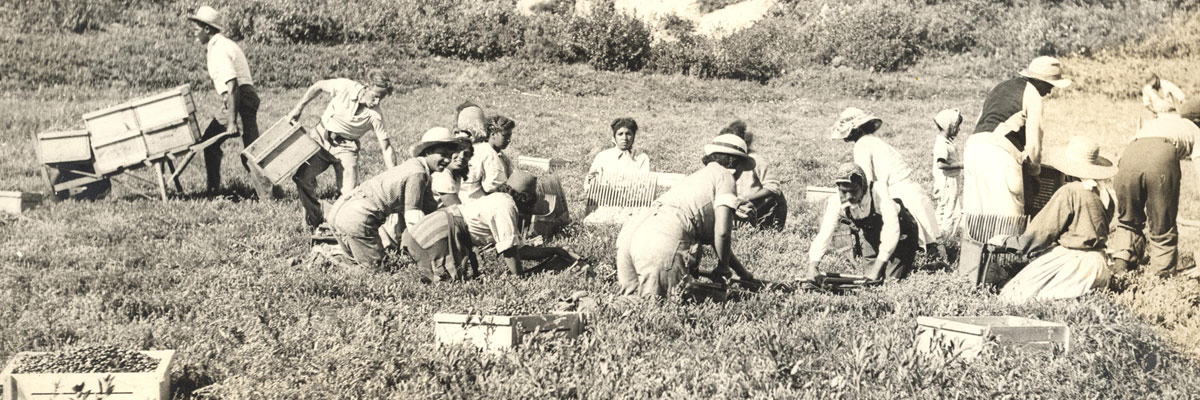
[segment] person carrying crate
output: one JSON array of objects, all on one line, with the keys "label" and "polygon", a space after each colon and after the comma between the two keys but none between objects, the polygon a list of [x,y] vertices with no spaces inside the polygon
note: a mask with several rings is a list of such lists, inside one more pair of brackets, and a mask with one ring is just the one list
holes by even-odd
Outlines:
[{"label": "person carrying crate", "polygon": [[[233,41],[221,34],[224,29],[219,12],[208,6],[201,6],[188,19],[194,23],[193,34],[198,42],[206,46],[207,70],[217,92],[223,99],[223,110],[216,115],[203,132],[201,140],[205,140],[227,132],[233,136],[241,136],[244,148],[258,139],[259,133],[257,114],[260,103],[246,57],[241,48]],[[221,164],[224,154],[221,148],[224,138],[203,150],[206,172],[206,187],[209,192],[219,190],[221,183]],[[259,198],[271,198],[273,186],[267,179],[252,171],[243,155],[242,163]]]},{"label": "person carrying crate", "polygon": [[312,131],[312,136],[323,148],[299,168],[293,177],[305,215],[305,221],[310,230],[316,232],[324,221],[321,206],[316,195],[317,177],[331,166],[335,170],[339,196],[348,193],[357,186],[358,177],[359,139],[372,132],[378,141],[386,167],[390,169],[395,166],[394,152],[388,135],[384,129],[384,121],[379,109],[380,102],[394,91],[390,80],[380,72],[373,72],[366,83],[343,78],[317,81],[309,88],[288,115],[291,121],[298,121],[308,103],[322,93],[330,94],[331,98],[317,125]]},{"label": "person carrying crate", "polygon": [[915,219],[900,199],[891,198],[886,184],[869,180],[864,170],[856,164],[848,162],[840,166],[835,180],[840,196],[829,196],[818,233],[810,245],[807,277],[811,279],[819,275],[818,266],[832,242],[833,235],[839,223],[850,225],[856,240],[855,257],[869,256],[863,253],[862,243],[866,241],[875,255],[867,277],[877,280],[887,278],[902,279],[908,276],[913,267],[913,263],[920,245],[918,240],[919,228]]}]

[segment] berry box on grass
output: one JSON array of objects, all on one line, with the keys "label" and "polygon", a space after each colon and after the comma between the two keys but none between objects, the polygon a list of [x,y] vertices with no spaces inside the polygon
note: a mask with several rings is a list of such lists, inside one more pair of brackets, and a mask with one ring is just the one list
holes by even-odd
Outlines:
[{"label": "berry box on grass", "polygon": [[585,322],[583,315],[577,312],[563,312],[558,313],[519,315],[493,315],[438,313],[434,315],[435,332],[439,342],[447,344],[468,343],[489,351],[517,347],[528,335],[561,335],[567,337],[576,337],[582,332]]},{"label": "berry box on grass", "polygon": [[90,346],[56,352],[20,352],[10,359],[0,376],[0,382],[4,386],[1,400],[69,398],[83,396],[117,400],[132,399],[143,400],[148,399],[161,400],[170,399],[170,388],[169,371],[174,354],[174,350],[152,351],[132,351],[109,346]]}]

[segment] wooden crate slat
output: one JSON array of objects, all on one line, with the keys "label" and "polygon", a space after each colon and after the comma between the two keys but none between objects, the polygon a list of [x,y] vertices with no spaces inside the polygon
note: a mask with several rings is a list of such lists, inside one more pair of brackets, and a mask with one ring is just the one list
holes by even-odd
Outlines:
[{"label": "wooden crate slat", "polygon": [[278,124],[264,133],[246,148],[242,153],[254,163],[271,182],[277,184],[293,175],[297,169],[321,149],[320,145],[310,137],[301,125]]}]

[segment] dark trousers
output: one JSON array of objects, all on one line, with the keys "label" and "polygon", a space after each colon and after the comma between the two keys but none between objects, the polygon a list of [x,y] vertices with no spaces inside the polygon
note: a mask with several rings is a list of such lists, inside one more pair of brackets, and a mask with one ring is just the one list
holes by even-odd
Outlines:
[{"label": "dark trousers", "polygon": [[1118,201],[1118,218],[1117,229],[1110,235],[1108,246],[1116,258],[1136,264],[1148,255],[1150,271],[1160,275],[1169,274],[1176,266],[1178,259],[1176,218],[1179,204],[1181,171],[1175,147],[1170,140],[1163,138],[1144,138],[1133,141],[1125,150],[1113,182]]},{"label": "dark trousers", "polygon": [[[243,148],[247,147],[259,137],[259,129],[257,121],[257,116],[260,100],[252,85],[242,85],[237,88],[238,92],[238,101],[235,105],[241,126],[241,139]],[[204,156],[208,191],[218,190],[221,185],[221,165],[224,154],[222,147],[224,140],[220,141],[204,149]],[[248,167],[246,158],[242,155],[241,159],[243,167],[249,174],[250,182],[260,197],[270,197],[271,186],[265,178],[254,172]],[[204,131],[201,140],[206,140],[227,131],[227,108],[224,108],[208,125]]]},{"label": "dark trousers", "polygon": [[765,197],[753,202],[754,210],[744,219],[738,218],[738,222],[743,222],[760,228],[767,229],[782,230],[786,224],[788,206],[785,196],[781,193]]}]

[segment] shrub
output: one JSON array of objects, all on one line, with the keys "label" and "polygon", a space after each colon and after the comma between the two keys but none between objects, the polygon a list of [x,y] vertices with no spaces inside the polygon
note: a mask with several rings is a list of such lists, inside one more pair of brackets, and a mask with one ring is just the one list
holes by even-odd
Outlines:
[{"label": "shrub", "polygon": [[648,63],[651,53],[651,36],[648,27],[636,17],[616,12],[610,7],[596,7],[588,17],[574,18],[572,24],[574,47],[587,59],[588,64],[599,70],[632,71],[640,70]]},{"label": "shrub", "polygon": [[915,64],[920,58],[923,52],[921,39],[926,35],[921,23],[908,8],[879,2],[838,8],[811,26],[810,41],[820,62],[830,63],[835,57],[843,57],[850,65],[864,69],[883,72],[901,70]]},{"label": "shrub", "polygon": [[418,13],[406,24],[406,28],[412,30],[411,39],[421,49],[435,55],[474,60],[490,60],[509,55],[515,54],[522,44],[521,21],[511,4],[502,2],[429,2],[418,7]]}]

